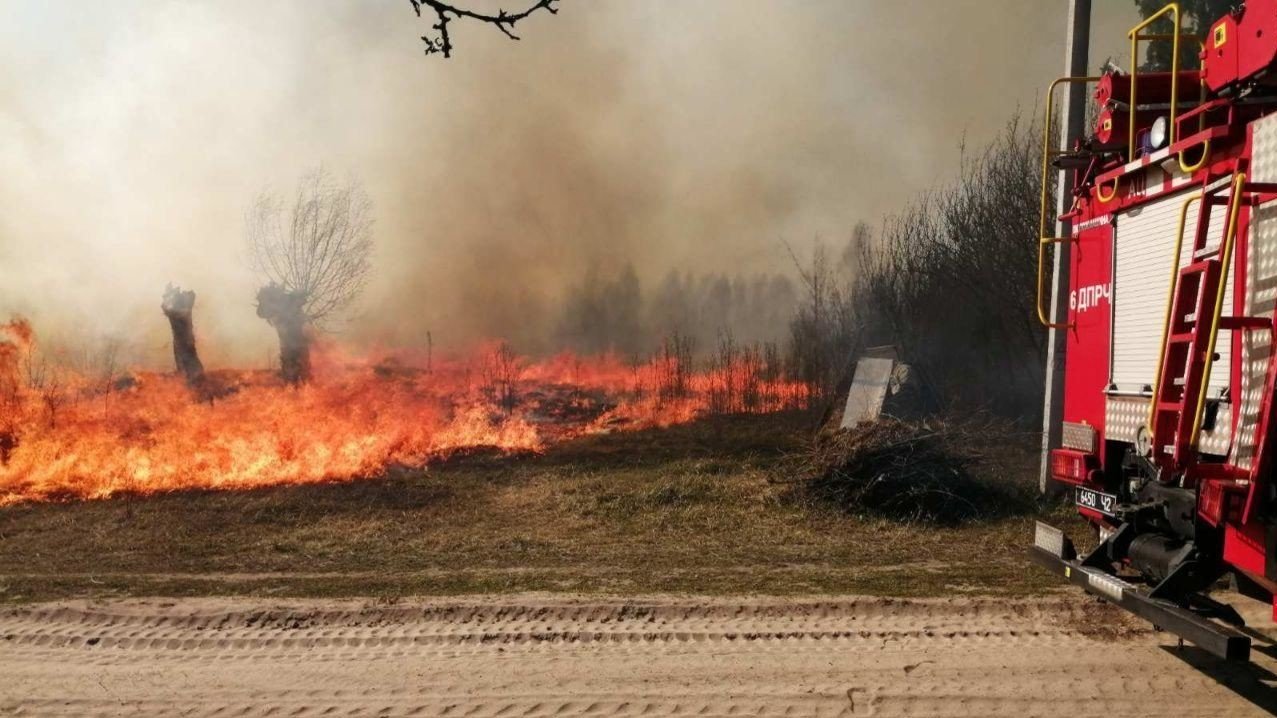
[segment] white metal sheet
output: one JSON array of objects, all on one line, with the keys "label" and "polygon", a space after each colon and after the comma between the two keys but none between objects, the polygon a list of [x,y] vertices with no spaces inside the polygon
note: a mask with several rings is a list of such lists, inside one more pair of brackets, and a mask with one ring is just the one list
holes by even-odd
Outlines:
[{"label": "white metal sheet", "polygon": [[[1111,379],[1120,392],[1139,392],[1152,385],[1160,359],[1159,353],[1165,320],[1174,247],[1182,203],[1199,190],[1193,189],[1177,193],[1118,215],[1115,227],[1114,285],[1112,289],[1113,333]],[[1212,397],[1228,386],[1231,357],[1231,332],[1220,330],[1216,350],[1219,356],[1212,369],[1210,385]],[[1192,262],[1191,254],[1200,202],[1195,202],[1188,211],[1180,263],[1181,268]],[[1214,206],[1211,210],[1208,247],[1218,247],[1223,235],[1227,206]],[[1233,277],[1231,273],[1225,289],[1223,316],[1233,316]]]},{"label": "white metal sheet", "polygon": [[866,357],[858,360],[840,426],[845,429],[852,428],[861,423],[874,421],[880,416],[896,363],[893,359]]}]

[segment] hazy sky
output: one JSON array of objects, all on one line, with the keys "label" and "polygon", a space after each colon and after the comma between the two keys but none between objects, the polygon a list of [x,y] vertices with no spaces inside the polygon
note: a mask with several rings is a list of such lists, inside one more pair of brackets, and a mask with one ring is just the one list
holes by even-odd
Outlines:
[{"label": "hazy sky", "polygon": [[[243,215],[256,193],[268,187],[286,193],[306,170],[317,165],[362,180],[377,209],[375,275],[350,336],[413,343],[430,328],[439,342],[456,346],[481,336],[524,332],[586,266],[633,262],[645,278],[679,267],[697,271],[782,270],[788,261],[781,243],[843,238],[858,219],[874,223],[914,193],[955,173],[961,140],[978,147],[1019,110],[1037,113],[1043,88],[1063,67],[1064,0],[562,0],[560,15],[536,17],[519,27],[523,42],[509,42],[486,27],[455,23],[455,58],[422,57],[419,36],[429,29],[407,3],[357,0],[61,3],[8,0],[0,38],[0,314],[23,313],[49,331],[125,335],[149,357],[164,357],[167,332],[158,301],[170,280],[198,291],[197,324],[205,354],[215,362],[259,360],[274,342],[271,330],[255,316],[243,238]],[[1125,52],[1124,29],[1135,17],[1129,0],[1097,0],[1093,64]]]}]

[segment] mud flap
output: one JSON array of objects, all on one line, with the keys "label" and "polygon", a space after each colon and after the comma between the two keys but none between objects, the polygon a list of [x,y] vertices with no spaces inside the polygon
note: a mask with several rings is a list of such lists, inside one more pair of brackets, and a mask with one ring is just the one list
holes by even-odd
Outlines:
[{"label": "mud flap", "polygon": [[1265,538],[1265,577],[1271,580],[1277,580],[1277,520],[1266,525]]},{"label": "mud flap", "polygon": [[1060,530],[1039,522],[1035,537],[1035,545],[1028,549],[1029,559],[1090,593],[1141,617],[1159,628],[1190,642],[1215,655],[1228,660],[1248,661],[1252,639],[1232,629],[1206,619],[1171,602],[1150,597],[1148,593],[1114,575],[1075,557],[1072,543]]}]

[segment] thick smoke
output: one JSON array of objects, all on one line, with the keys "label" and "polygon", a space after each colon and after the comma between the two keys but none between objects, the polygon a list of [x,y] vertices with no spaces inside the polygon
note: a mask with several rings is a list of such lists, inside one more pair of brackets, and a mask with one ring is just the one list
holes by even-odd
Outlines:
[{"label": "thick smoke", "polygon": [[[455,59],[423,58],[418,36],[426,30],[405,2],[173,3],[132,0],[107,4],[29,3],[8,10],[0,38],[0,316],[28,314],[44,334],[127,337],[137,356],[159,365],[169,354],[167,329],[156,298],[169,281],[198,291],[200,344],[206,363],[265,362],[273,351],[274,333],[253,311],[257,286],[244,252],[243,212],[264,187],[288,196],[299,177],[317,165],[361,179],[376,207],[377,256],[369,292],[340,332],[354,342],[419,343],[429,330],[438,344],[460,348],[477,339],[502,335],[531,350],[553,350],[566,296],[593,272],[615,277],[632,264],[643,292],[655,291],[669,272],[756,277],[789,270],[783,239],[802,247],[818,236],[840,241],[858,220],[873,221],[957,169],[963,139],[976,146],[997,132],[1016,107],[1031,108],[1062,63],[1063,2],[981,1],[711,0],[683,3],[636,0],[563,0],[559,16],[540,15],[519,26],[523,41],[514,44],[486,27],[457,24]],[[1127,2],[1098,3],[1096,61],[1123,52],[1120,30],[1134,15]]]}]

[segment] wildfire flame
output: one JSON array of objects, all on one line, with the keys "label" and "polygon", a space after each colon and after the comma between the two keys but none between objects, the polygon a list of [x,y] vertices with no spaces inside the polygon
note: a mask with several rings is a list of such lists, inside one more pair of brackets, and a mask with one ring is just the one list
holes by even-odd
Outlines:
[{"label": "wildfire flame", "polygon": [[51,374],[32,366],[36,337],[27,321],[0,324],[0,506],[26,501],[103,498],[122,493],[145,494],[191,488],[231,489],[376,477],[394,466],[423,467],[461,451],[483,448],[506,452],[541,452],[554,443],[591,433],[667,426],[692,420],[711,411],[765,412],[801,407],[810,397],[808,386],[780,378],[748,351],[705,371],[693,371],[668,356],[633,366],[611,355],[587,358],[566,354],[538,362],[514,355],[504,344],[482,348],[469,357],[427,363],[409,353],[356,356],[331,345],[317,348],[313,381],[293,388],[266,371],[210,372],[211,390],[195,391],[176,375],[140,371],[104,380],[64,369]]}]

